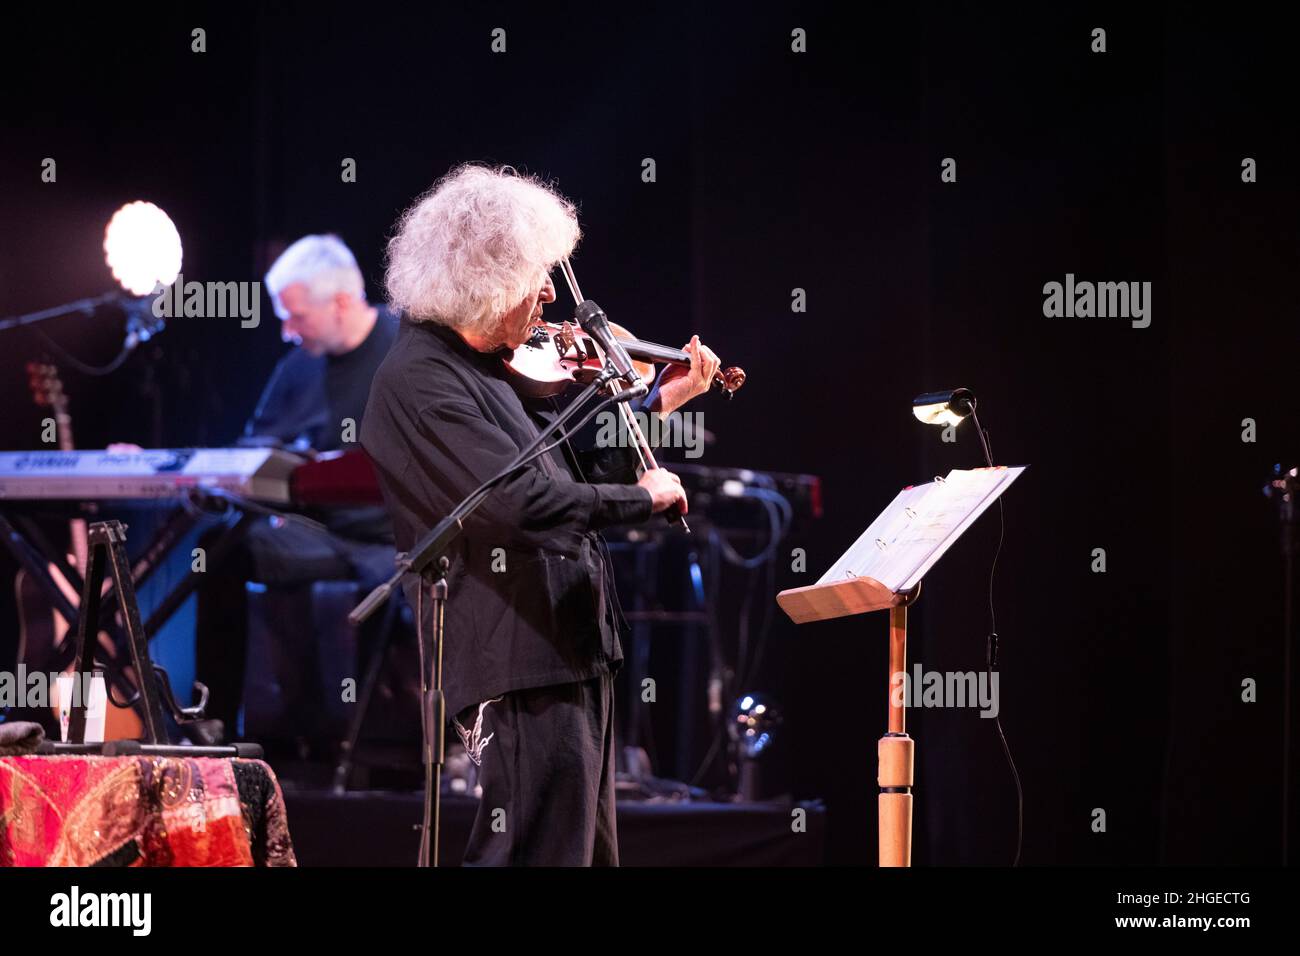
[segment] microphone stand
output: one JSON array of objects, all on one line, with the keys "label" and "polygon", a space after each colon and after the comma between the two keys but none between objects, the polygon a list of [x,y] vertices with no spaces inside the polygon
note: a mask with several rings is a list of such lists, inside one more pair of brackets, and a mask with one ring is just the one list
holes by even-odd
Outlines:
[{"label": "microphone stand", "polygon": [[[418,867],[437,866],[441,800],[441,774],[445,759],[445,698],[442,688],[442,661],[444,641],[444,613],[449,594],[447,578],[449,546],[463,532],[463,523],[484,501],[496,485],[545,451],[542,447],[548,437],[572,419],[595,392],[620,377],[608,360],[600,374],[507,467],[478,487],[411,547],[410,551],[397,555],[397,569],[390,579],[376,587],[347,617],[355,628],[386,602],[405,574],[420,576],[416,610],[421,673],[423,745],[423,760],[425,771],[424,807]],[[643,396],[648,388],[644,385],[614,394],[589,414],[610,403]],[[431,602],[431,633],[426,633],[424,606],[426,591]]]},{"label": "microphone stand", "polygon": [[[105,365],[96,367],[87,365],[42,333],[51,349],[65,362],[87,375],[102,376],[116,372],[138,346],[164,330],[166,325],[166,317],[153,315],[152,300],[149,296],[134,296],[118,291],[19,316],[0,319],[0,332],[30,325],[53,318],[78,313],[89,316],[102,306],[113,304],[120,306],[126,317],[123,345],[118,354]],[[157,421],[159,412],[158,396],[153,395],[155,435],[158,431]]]},{"label": "microphone stand", "polygon": [[110,292],[95,297],[85,298],[63,305],[35,312],[0,320],[0,332],[13,328],[32,324],[52,318],[79,312],[89,315],[101,306],[119,301],[127,297],[122,292]]}]

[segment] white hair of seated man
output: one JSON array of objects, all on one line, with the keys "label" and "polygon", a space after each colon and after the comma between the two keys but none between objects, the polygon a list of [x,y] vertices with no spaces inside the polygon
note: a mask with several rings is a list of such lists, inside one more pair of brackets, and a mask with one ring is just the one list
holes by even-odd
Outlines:
[{"label": "white hair of seated man", "polygon": [[305,286],[311,299],[318,302],[326,300],[340,292],[348,293],[359,300],[365,300],[364,278],[353,254],[346,244],[334,234],[304,236],[288,247],[275,261],[265,275],[265,285],[274,305],[278,317],[283,320],[288,315],[280,300],[280,293],[289,286],[300,283]]},{"label": "white hair of seated man", "polygon": [[388,246],[387,291],[390,304],[415,321],[434,321],[464,332],[488,334],[495,319],[517,305],[560,260],[569,257],[581,236],[574,205],[538,178],[468,163],[450,171],[404,213]]}]

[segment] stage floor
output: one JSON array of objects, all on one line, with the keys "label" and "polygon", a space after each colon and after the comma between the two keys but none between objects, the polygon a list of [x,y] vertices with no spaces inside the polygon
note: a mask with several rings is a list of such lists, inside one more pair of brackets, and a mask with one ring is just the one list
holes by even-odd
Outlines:
[{"label": "stage floor", "polygon": [[[826,811],[821,802],[741,804],[705,802],[618,802],[619,857],[623,866],[818,866],[825,860]],[[299,866],[413,866],[416,860],[423,798],[419,792],[357,791],[337,795],[327,790],[284,790],[290,832]],[[479,801],[475,797],[453,795],[442,798],[441,865],[459,865]]]}]

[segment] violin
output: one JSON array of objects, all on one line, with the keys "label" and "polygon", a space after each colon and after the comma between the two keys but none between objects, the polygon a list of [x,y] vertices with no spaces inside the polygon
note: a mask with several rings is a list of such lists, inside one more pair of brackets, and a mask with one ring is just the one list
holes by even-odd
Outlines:
[{"label": "violin", "polygon": [[[531,398],[544,398],[560,394],[571,386],[589,384],[604,368],[604,360],[594,340],[579,327],[565,320],[562,324],[540,323],[532,328],[530,337],[504,364],[514,374],[513,383],[520,393]],[[610,328],[631,357],[638,373],[645,382],[654,382],[656,363],[690,367],[690,355],[681,350],[638,339],[624,328],[611,321]],[[745,371],[732,365],[715,373],[710,389],[730,399],[746,380]]]},{"label": "violin", "polygon": [[[505,363],[519,392],[530,397],[549,397],[560,393],[575,385],[588,384],[600,374],[606,361],[597,344],[585,331],[566,321],[558,326],[552,323],[539,323],[526,343],[515,349]],[[690,357],[686,352],[637,339],[620,326],[610,322],[611,331],[624,347],[643,381],[649,382],[654,380],[654,363],[659,362],[690,367]],[[632,450],[636,456],[638,477],[647,470],[659,467],[651,448],[626,402],[616,406],[633,439]],[[718,370],[710,390],[721,390],[728,399],[745,383],[744,370],[734,366]],[[559,264],[576,305],[585,301],[569,261],[564,258]],[[675,507],[665,512],[668,520],[687,532],[691,530]],[[617,393],[624,386],[613,380],[608,387]]]}]

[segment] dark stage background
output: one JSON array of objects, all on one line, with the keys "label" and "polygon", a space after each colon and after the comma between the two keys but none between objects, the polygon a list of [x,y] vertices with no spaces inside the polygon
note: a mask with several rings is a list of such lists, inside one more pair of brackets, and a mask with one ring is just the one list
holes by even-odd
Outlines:
[{"label": "dark stage background", "polygon": [[[702,463],[815,473],[825,478],[826,518],[786,544],[808,549],[807,573],[782,562],[777,587],[811,584],[903,485],[981,462],[969,425],[952,446],[908,414],[913,394],[957,383],[975,388],[998,462],[1031,466],[1006,497],[1006,539],[996,578],[1003,724],[1025,782],[1025,863],[1272,863],[1280,861],[1282,585],[1275,516],[1260,491],[1274,462],[1300,459],[1294,401],[1297,202],[1290,38],[1263,15],[1198,14],[1174,5],[994,8],[977,4],[854,13],[816,5],[661,6],[632,13],[544,4],[527,11],[496,5],[212,5],[161,8],[9,9],[0,65],[4,138],[0,199],[0,315],[36,310],[111,287],[100,249],[103,224],[122,202],[144,197],[168,210],[183,236],[187,280],[258,280],[277,249],[305,232],[336,231],[352,246],[380,300],[383,242],[399,212],[451,166],[466,159],[510,164],[551,177],[579,204],[586,235],[574,262],[585,292],[643,337],[677,345],[695,331],[751,379],[734,404],[697,403],[718,439]],[[796,628],[777,615],[759,683],[786,708],[784,784],[798,799],[826,798],[831,863],[875,861],[875,742],[885,724],[886,621],[881,615]],[[220,445],[234,438],[283,346],[267,300],[259,329],[241,330],[236,320],[179,320],[107,380],[66,373],[80,444]],[[1009,864],[1015,848],[1015,792],[992,725],[973,711],[911,711],[908,728],[918,742],[916,862],[926,864]],[[910,658],[933,670],[976,670],[984,663],[989,565],[999,530],[994,510],[932,572],[914,614]],[[1153,323],[1042,317],[1042,285],[1070,273],[1084,280],[1153,282]],[[0,341],[0,444],[14,450],[38,445],[38,415],[27,400],[21,362],[43,346],[25,330]],[[86,360],[107,361],[119,343],[120,319],[110,314],[48,323],[43,330]],[[188,619],[158,640],[184,676]],[[2,606],[0,661],[14,652],[13,606]],[[507,54],[491,54],[489,32],[507,28]],[[207,53],[190,53],[191,28],[207,29]],[[57,184],[39,181],[44,156],[58,160]],[[808,53],[790,52],[792,28],[807,29]],[[1240,181],[1245,156],[1259,161],[1259,183]],[[1092,28],[1106,28],[1108,52],[1090,53]],[[1259,703],[1241,702],[1242,679],[1258,680]],[[957,159],[958,182],[940,182],[942,158]],[[357,160],[357,183],[340,182],[342,158]],[[807,290],[807,314],[790,312],[793,288]],[[642,158],[656,159],[658,182],[641,182]],[[1091,572],[1093,548],[1106,549],[1107,573]],[[1242,442],[1242,419],[1257,421],[1257,441]],[[1092,832],[1093,808],[1106,810],[1106,833]]]}]

